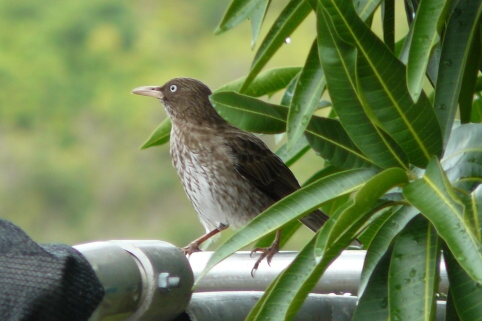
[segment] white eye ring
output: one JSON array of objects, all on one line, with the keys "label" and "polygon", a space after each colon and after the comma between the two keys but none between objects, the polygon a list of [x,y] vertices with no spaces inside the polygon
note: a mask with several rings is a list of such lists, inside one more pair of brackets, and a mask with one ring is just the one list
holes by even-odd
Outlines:
[{"label": "white eye ring", "polygon": [[169,88],[171,92],[176,92],[177,90],[177,86],[175,85],[171,85],[170,88]]}]

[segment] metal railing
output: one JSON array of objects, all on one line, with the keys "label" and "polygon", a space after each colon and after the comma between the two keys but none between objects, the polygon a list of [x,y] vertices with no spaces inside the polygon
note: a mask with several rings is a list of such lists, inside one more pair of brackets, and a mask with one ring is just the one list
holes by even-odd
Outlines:
[{"label": "metal railing", "polygon": [[[278,274],[292,262],[298,252],[280,252],[274,256],[270,266],[263,261],[253,279],[251,272],[255,259],[250,257],[249,252],[237,252],[216,266],[201,279],[193,290],[194,279],[200,275],[213,252],[194,252],[188,260],[177,247],[165,242],[153,240],[146,241],[110,241],[89,243],[75,246],[86,258],[93,267],[105,290],[105,296],[90,320],[151,320],[162,321],[183,320],[200,321],[243,320],[265,289]],[[359,250],[346,250],[331,265],[320,279],[296,316],[294,320],[350,320],[355,308],[360,277],[366,252]],[[442,263],[440,277],[439,292],[447,293],[448,282],[445,268]],[[446,302],[440,301],[437,305],[437,320],[443,320]]]}]

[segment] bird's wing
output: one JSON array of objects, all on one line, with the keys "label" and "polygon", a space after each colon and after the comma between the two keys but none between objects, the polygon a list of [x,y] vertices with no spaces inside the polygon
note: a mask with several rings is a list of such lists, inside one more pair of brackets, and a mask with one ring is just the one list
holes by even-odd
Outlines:
[{"label": "bird's wing", "polygon": [[[275,201],[277,201],[300,188],[299,184],[294,175],[278,156],[271,152],[267,146],[258,138],[250,133],[242,132],[236,132],[236,135],[227,135],[230,137],[226,143],[231,156],[234,160],[236,171],[245,179],[249,180],[259,189]],[[317,231],[330,217],[318,209],[302,218],[299,220],[312,230]]]},{"label": "bird's wing", "polygon": [[260,139],[250,133],[242,132],[237,132],[233,135],[229,135],[228,141],[226,142],[231,156],[234,161],[236,171],[245,179],[253,183],[259,189],[275,201],[277,201],[297,190],[300,186],[294,175],[278,156],[273,153]]}]

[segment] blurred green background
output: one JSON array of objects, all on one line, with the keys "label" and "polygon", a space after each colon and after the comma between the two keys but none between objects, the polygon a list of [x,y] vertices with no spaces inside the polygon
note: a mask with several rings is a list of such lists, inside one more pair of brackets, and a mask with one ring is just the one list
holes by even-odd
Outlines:
[{"label": "blurred green background", "polygon": [[[213,32],[229,3],[217,0],[191,1],[121,1],[117,0],[85,1],[24,0],[18,1],[0,0],[0,216],[14,222],[39,242],[61,242],[70,244],[109,239],[160,239],[182,246],[204,232],[183,191],[170,161],[168,145],[140,151],[139,147],[166,115],[160,104],[153,99],[131,95],[130,90],[137,86],[161,84],[173,77],[186,76],[200,79],[214,89],[246,74],[254,54],[250,47],[251,31],[247,22],[227,34],[214,36]],[[309,19],[291,38],[291,43],[284,46],[271,65],[284,66],[303,65],[306,50],[314,38],[314,19]],[[293,170],[302,182],[319,166],[321,160],[313,155],[303,164],[297,164]],[[287,1],[275,1],[267,20],[274,19]],[[272,147],[277,148],[270,137]]]}]

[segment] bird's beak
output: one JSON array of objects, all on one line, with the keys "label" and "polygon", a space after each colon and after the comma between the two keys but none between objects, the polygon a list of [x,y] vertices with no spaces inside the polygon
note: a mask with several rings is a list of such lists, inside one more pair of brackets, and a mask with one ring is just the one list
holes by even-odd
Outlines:
[{"label": "bird's beak", "polygon": [[141,95],[154,97],[160,99],[164,98],[163,97],[163,95],[160,89],[162,88],[158,86],[141,86],[143,87],[138,87],[132,90],[132,93],[135,94]]}]

